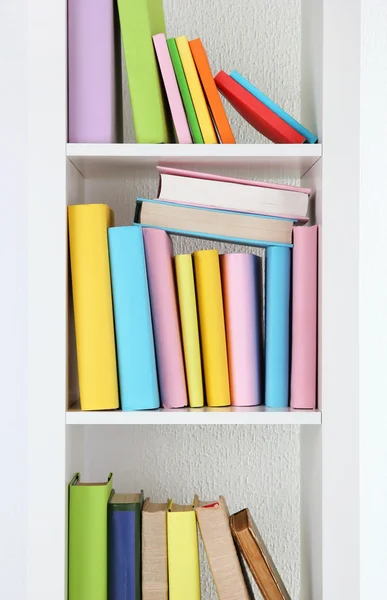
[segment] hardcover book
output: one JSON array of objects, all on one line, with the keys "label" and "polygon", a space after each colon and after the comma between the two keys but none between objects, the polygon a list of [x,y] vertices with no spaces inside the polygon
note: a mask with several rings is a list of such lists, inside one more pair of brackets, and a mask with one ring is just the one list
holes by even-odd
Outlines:
[{"label": "hardcover book", "polygon": [[107,228],[113,225],[113,214],[107,205],[99,204],[68,206],[69,240],[77,356],[81,410],[106,410],[118,408],[119,403],[115,339]]},{"label": "hardcover book", "polygon": [[108,235],[116,338],[119,378],[120,397],[122,410],[138,410],[159,408],[160,404],[151,312],[145,257],[144,243],[141,230],[136,226],[109,228]]},{"label": "hardcover book", "polygon": [[69,600],[108,600],[107,545],[108,535],[107,518],[107,509],[109,498],[112,492],[112,474],[109,474],[107,481],[100,483],[81,483],[78,472],[69,483],[68,551],[69,562],[68,569],[68,592]]},{"label": "hardcover book", "polygon": [[108,525],[109,593],[109,600],[141,600],[141,513],[143,502],[143,494],[115,494],[111,496],[108,506]]},{"label": "hardcover book", "polygon": [[266,106],[251,94],[242,86],[221,70],[215,78],[216,85],[223,95],[247,122],[268,139],[275,143],[286,143],[301,144],[305,142],[305,137],[301,135]]},{"label": "hardcover book", "polygon": [[142,600],[168,600],[167,528],[167,513],[168,503],[162,504],[152,503],[148,497],[144,502],[142,514]]}]

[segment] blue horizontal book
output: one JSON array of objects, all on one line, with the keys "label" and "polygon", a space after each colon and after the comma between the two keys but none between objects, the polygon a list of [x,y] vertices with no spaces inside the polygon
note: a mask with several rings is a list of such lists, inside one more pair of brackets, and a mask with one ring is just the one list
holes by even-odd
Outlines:
[{"label": "blue horizontal book", "polygon": [[160,200],[137,199],[135,218],[135,224],[148,228],[162,229],[172,234],[222,241],[252,246],[267,247],[274,245],[292,247],[292,230],[297,219],[218,209],[212,207],[184,204]]},{"label": "blue horizontal book", "polygon": [[137,227],[128,226],[108,228],[109,253],[111,273],[119,381],[120,398],[122,411],[131,410],[157,409],[160,405],[151,313],[143,238],[141,230]]},{"label": "blue horizontal book", "polygon": [[265,379],[265,405],[274,408],[287,407],[289,403],[289,347],[290,295],[290,249],[281,247],[269,247],[266,252],[266,268],[265,272],[266,282],[265,323],[265,362],[266,366]]},{"label": "blue horizontal book", "polygon": [[112,494],[108,506],[108,600],[141,600],[141,514],[143,503],[143,496],[142,492],[138,494]]},{"label": "blue horizontal book", "polygon": [[230,73],[231,77],[256,98],[289,125],[296,131],[305,138],[308,143],[313,144],[317,142],[317,136],[311,132],[298,122],[264,94],[239,73],[235,70]]}]

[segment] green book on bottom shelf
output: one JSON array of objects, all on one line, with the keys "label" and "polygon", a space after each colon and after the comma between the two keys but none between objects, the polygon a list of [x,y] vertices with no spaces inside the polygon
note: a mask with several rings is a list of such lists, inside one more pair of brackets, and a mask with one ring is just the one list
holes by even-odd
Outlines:
[{"label": "green book on bottom shelf", "polygon": [[167,40],[168,48],[175,73],[187,118],[194,143],[204,143],[196,113],[188,86],[175,39],[174,37]]},{"label": "green book on bottom shelf", "polygon": [[97,483],[81,483],[79,473],[74,476],[69,485],[69,539],[68,543],[69,571],[68,585],[69,591],[68,600],[107,600],[107,510],[108,502],[112,492],[112,473],[108,477],[107,482]]}]

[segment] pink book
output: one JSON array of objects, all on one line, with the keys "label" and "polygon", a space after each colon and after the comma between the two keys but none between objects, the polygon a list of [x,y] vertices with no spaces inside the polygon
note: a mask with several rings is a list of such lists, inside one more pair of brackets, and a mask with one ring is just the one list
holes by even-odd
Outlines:
[{"label": "pink book", "polygon": [[308,227],[296,227],[293,231],[293,289],[292,330],[291,388],[290,407],[298,409],[316,409],[317,339],[317,255],[318,225]]},{"label": "pink book", "polygon": [[163,230],[142,228],[143,233],[152,316],[161,400],[164,408],[178,408],[187,406],[188,402],[180,328],[173,266],[172,243],[167,233]]},{"label": "pink book", "polygon": [[179,90],[174,70],[165,37],[163,32],[153,36],[153,41],[164,85],[174,124],[176,135],[179,143],[184,144],[191,144],[192,140],[182,101]]},{"label": "pink book", "polygon": [[235,253],[222,255],[220,259],[226,330],[228,359],[230,382],[231,402],[232,406],[254,406],[262,403],[262,363],[260,269],[260,259],[252,254]]}]

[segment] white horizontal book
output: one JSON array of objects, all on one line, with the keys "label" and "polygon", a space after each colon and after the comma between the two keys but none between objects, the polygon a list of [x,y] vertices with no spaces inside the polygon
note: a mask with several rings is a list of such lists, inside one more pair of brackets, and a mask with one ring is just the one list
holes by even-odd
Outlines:
[{"label": "white horizontal book", "polygon": [[249,180],[236,179],[203,173],[198,173],[163,167],[159,167],[160,176],[159,199],[166,201],[228,210],[280,216],[289,218],[306,219],[310,189]]}]

